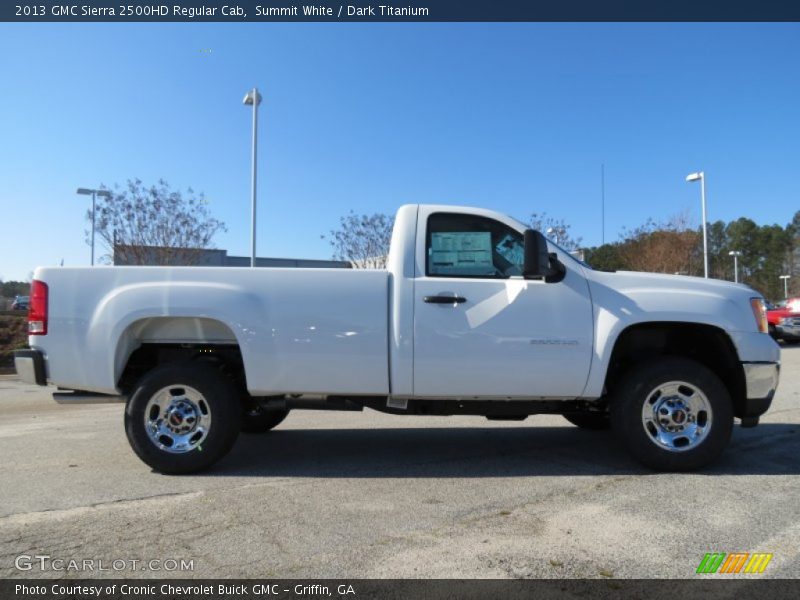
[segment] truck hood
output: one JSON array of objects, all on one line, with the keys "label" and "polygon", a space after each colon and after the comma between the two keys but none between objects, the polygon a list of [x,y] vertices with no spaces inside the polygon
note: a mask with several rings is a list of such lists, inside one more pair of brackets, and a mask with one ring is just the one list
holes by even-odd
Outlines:
[{"label": "truck hood", "polygon": [[596,271],[590,271],[592,278],[621,291],[637,289],[659,289],[674,290],[678,289],[696,293],[706,293],[726,295],[739,298],[743,293],[747,298],[761,296],[746,284],[736,283],[715,279],[699,277],[658,273],[623,271],[610,272]]},{"label": "truck hood", "polygon": [[606,272],[585,270],[596,309],[623,315],[627,321],[683,321],[713,324],[731,331],[752,331],[756,329],[755,323],[749,299],[761,296],[749,286],[720,280],[697,277],[624,271],[616,272]]}]

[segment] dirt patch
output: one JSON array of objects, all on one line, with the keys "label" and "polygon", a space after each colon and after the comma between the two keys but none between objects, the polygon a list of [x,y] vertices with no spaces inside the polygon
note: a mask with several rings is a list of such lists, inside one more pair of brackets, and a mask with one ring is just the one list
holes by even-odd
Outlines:
[{"label": "dirt patch", "polygon": [[0,373],[13,372],[13,350],[26,347],[27,345],[27,322],[23,315],[21,316],[0,316]]}]

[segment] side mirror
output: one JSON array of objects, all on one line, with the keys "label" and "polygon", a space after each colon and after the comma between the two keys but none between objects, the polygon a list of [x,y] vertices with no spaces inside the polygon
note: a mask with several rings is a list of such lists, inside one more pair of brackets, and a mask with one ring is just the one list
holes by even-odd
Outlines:
[{"label": "side mirror", "polygon": [[540,278],[544,278],[551,274],[550,260],[546,238],[538,231],[527,229],[524,233],[524,246],[523,277],[527,279]]}]

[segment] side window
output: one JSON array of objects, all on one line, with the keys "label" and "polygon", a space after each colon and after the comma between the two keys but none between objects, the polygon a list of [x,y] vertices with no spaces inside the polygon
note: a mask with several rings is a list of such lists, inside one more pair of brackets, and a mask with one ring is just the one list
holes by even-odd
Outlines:
[{"label": "side window", "polygon": [[443,213],[435,213],[428,218],[426,238],[426,275],[436,277],[506,278],[515,275],[521,275],[523,258],[523,238],[522,234],[497,221],[488,218],[470,215]]}]

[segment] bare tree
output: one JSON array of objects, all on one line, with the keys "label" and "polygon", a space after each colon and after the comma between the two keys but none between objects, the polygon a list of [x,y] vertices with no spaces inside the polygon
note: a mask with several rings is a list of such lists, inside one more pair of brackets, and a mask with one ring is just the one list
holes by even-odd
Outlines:
[{"label": "bare tree", "polygon": [[[160,180],[154,185],[147,187],[138,179],[129,180],[123,190],[116,185],[110,198],[99,198],[96,209],[96,233],[109,252],[101,259],[105,262],[113,262],[115,255],[123,264],[186,265],[196,264],[201,254],[201,249],[213,247],[210,242],[217,232],[227,230],[224,223],[210,216],[203,194],[196,195],[190,187],[185,196],[179,191],[173,191],[165,180]],[[92,214],[90,209],[86,214],[87,221],[91,222]],[[86,232],[88,244],[90,232]]]},{"label": "bare tree", "polygon": [[643,225],[632,230],[624,229],[621,235],[620,255],[630,270],[668,273],[673,274],[677,273],[691,275],[697,275],[701,264],[701,236],[692,225],[687,211],[676,215],[664,222],[658,223],[650,219]]},{"label": "bare tree", "polygon": [[[567,224],[563,219],[558,219],[548,216],[546,212],[539,213],[533,212],[529,219],[529,224],[532,229],[537,230],[548,237],[553,239],[557,244],[566,250],[571,252],[579,249],[582,237],[573,238],[570,233],[571,226]],[[547,230],[551,230],[550,234]]]},{"label": "bare tree", "polygon": [[328,239],[333,249],[333,259],[338,260],[350,261],[354,268],[375,269],[385,268],[388,255],[394,221],[394,217],[386,214],[378,213],[371,215],[357,215],[352,210],[348,215],[340,218],[340,225],[338,229],[330,231],[329,236],[320,236],[324,239]]}]

